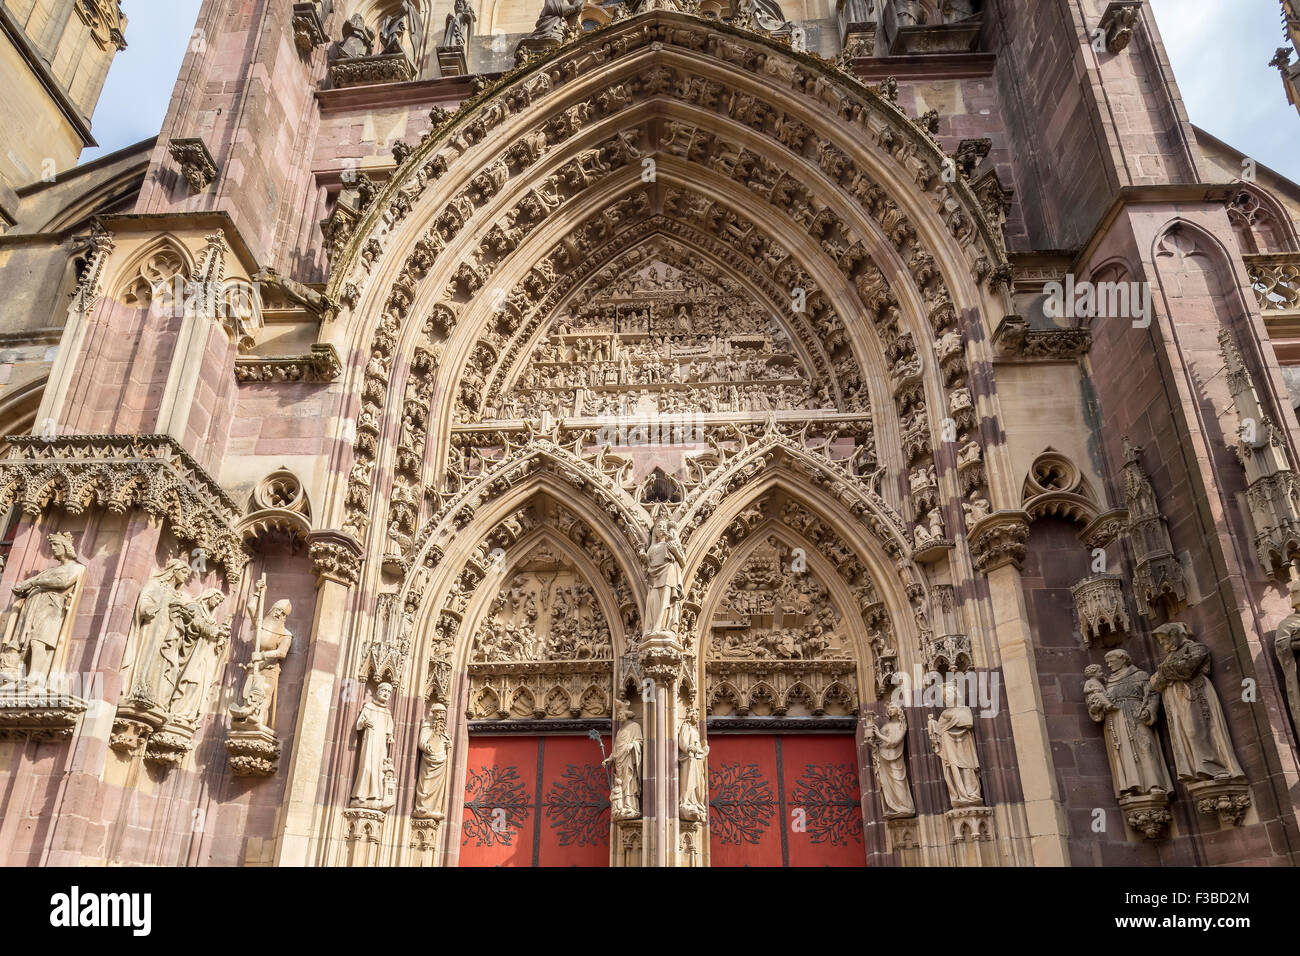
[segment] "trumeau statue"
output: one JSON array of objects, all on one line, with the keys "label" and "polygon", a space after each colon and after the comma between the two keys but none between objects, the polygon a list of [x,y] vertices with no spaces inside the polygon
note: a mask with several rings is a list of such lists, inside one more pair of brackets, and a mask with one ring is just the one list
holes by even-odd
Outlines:
[{"label": "trumeau statue", "polygon": [[1173,621],[1155,629],[1154,635],[1164,658],[1158,665],[1150,683],[1162,695],[1177,774],[1181,781],[1226,780],[1245,776],[1235,756],[1229,732],[1219,699],[1209,677],[1211,662],[1209,649],[1190,638],[1187,626]]},{"label": "trumeau statue", "polygon": [[680,808],[680,819],[688,821],[702,821],[707,818],[708,800],[706,770],[709,748],[702,742],[698,727],[698,711],[692,706],[679,728],[678,749]]},{"label": "trumeau statue", "polygon": [[642,731],[628,702],[619,700],[617,715],[621,725],[614,741],[611,754],[603,761],[606,765],[613,763],[613,778],[610,799],[613,819],[617,821],[638,819],[641,815],[641,792],[643,749],[644,744]]},{"label": "trumeau statue", "polygon": [[1293,612],[1282,620],[1277,629],[1274,644],[1280,666],[1283,672],[1287,699],[1293,722],[1300,726],[1300,674],[1297,667],[1297,653],[1300,649],[1300,582],[1291,582],[1289,586],[1289,595]]},{"label": "trumeau statue", "polygon": [[394,772],[389,754],[393,738],[394,723],[388,704],[392,688],[391,683],[383,682],[378,685],[373,698],[364,704],[356,725],[356,730],[361,736],[358,752],[358,771],[351,801],[352,807],[387,811],[395,801],[395,789]]},{"label": "trumeau statue", "polygon": [[281,600],[272,605],[270,612],[264,615],[266,581],[264,575],[257,585],[248,611],[258,619],[253,651],[249,662],[245,667],[247,675],[242,690],[241,701],[230,708],[231,719],[265,729],[274,721],[274,707],[282,663],[287,656],[292,644],[293,636],[286,626],[286,621],[293,608],[289,600]]},{"label": "trumeau statue", "polygon": [[47,536],[51,551],[58,564],[14,585],[12,589],[15,598],[0,654],[0,679],[5,684],[20,684],[30,687],[41,687],[49,681],[56,651],[69,626],[86,569],[79,561],[70,534],[55,533]]},{"label": "trumeau statue", "polygon": [[158,703],[158,691],[164,665],[163,648],[174,642],[171,606],[184,600],[181,589],[191,577],[192,568],[186,561],[173,557],[151,575],[149,582],[143,587],[137,601],[132,630],[123,659],[123,669],[130,671],[123,684],[126,699]]},{"label": "trumeau statue", "polygon": [[679,623],[680,605],[683,594],[683,573],[685,558],[678,534],[666,511],[661,510],[655,518],[647,555],[648,589],[644,622],[647,635],[659,633],[675,634]]},{"label": "trumeau statue", "polygon": [[1135,666],[1126,651],[1116,648],[1104,656],[1111,673],[1103,684],[1101,666],[1092,664],[1085,670],[1084,699],[1091,719],[1104,725],[1105,743],[1116,795],[1145,794],[1155,791],[1171,792],[1173,788],[1164,761],[1155,727],[1161,697],[1151,688],[1149,675]]},{"label": "trumeau statue", "polygon": [[974,740],[972,708],[958,705],[957,689],[955,683],[945,683],[943,693],[945,708],[937,718],[930,716],[928,723],[928,731],[934,753],[940,758],[951,803],[954,808],[982,805],[983,801],[979,773],[979,763]]},{"label": "trumeau statue", "polygon": [[446,731],[446,706],[435,703],[422,723],[418,743],[420,754],[419,773],[412,816],[418,819],[444,820],[448,780],[448,765],[450,753],[450,739]]},{"label": "trumeau statue", "polygon": [[876,725],[874,712],[867,711],[863,737],[871,749],[874,772],[885,807],[885,819],[915,816],[916,811],[908,782],[905,758],[905,743],[907,726],[902,707],[891,702],[886,709],[887,719],[880,727]]}]

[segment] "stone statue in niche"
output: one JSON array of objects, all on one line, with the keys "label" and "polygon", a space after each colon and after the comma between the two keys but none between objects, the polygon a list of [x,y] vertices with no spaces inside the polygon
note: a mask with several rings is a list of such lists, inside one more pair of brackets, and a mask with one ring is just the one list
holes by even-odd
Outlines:
[{"label": "stone statue in niche", "polygon": [[173,634],[174,627],[170,608],[184,600],[181,589],[193,575],[191,565],[179,558],[173,558],[153,573],[138,598],[133,623],[133,628],[123,662],[129,673],[123,684],[126,699],[144,702],[162,704],[157,695],[163,667],[162,649],[174,641]]},{"label": "stone statue in niche", "polygon": [[282,664],[291,649],[293,637],[285,622],[292,609],[291,601],[281,600],[272,605],[269,615],[264,613],[266,581],[264,575],[256,586],[254,597],[248,610],[258,621],[253,650],[249,663],[244,666],[247,674],[242,690],[242,700],[230,708],[231,719],[261,728],[268,728],[274,721],[274,706]]},{"label": "stone statue in niche", "polygon": [[643,734],[630,706],[626,701],[619,700],[617,716],[621,726],[614,741],[611,753],[603,762],[614,766],[610,800],[613,820],[618,821],[638,819],[641,815],[641,791],[643,748]]},{"label": "stone statue in niche", "polygon": [[1115,795],[1146,794],[1155,791],[1171,792],[1173,788],[1164,762],[1155,728],[1161,698],[1151,687],[1149,675],[1135,666],[1126,650],[1114,649],[1104,656],[1111,673],[1103,684],[1100,665],[1090,665],[1085,671],[1084,697],[1090,718],[1104,726],[1106,748],[1113,779]]},{"label": "stone statue in niche", "polygon": [[584,5],[580,2],[569,3],[564,0],[545,0],[533,31],[520,42],[527,47],[540,48],[557,45],[563,42],[567,30]]},{"label": "stone statue in niche", "polygon": [[456,0],[453,12],[447,14],[441,47],[451,49],[465,47],[468,38],[472,33],[476,17],[468,0]]},{"label": "stone statue in niche", "polygon": [[1293,612],[1281,621],[1277,629],[1274,644],[1280,666],[1283,672],[1288,704],[1294,722],[1300,726],[1300,674],[1297,667],[1297,653],[1300,649],[1300,581],[1292,581],[1289,586],[1289,595]]},{"label": "stone statue in niche", "polygon": [[979,771],[979,763],[974,740],[972,708],[959,705],[957,686],[952,682],[944,684],[943,697],[945,708],[937,718],[929,716],[928,731],[933,751],[940,758],[952,808],[980,806],[983,802]]},{"label": "stone statue in niche", "polygon": [[402,0],[401,7],[397,13],[385,17],[380,23],[379,36],[382,54],[393,54],[407,52],[403,42],[404,37],[409,34],[413,41],[420,33],[420,22],[419,15],[412,0]]},{"label": "stone statue in niche", "polygon": [[645,623],[647,635],[660,633],[675,634],[678,626],[683,589],[684,552],[676,530],[666,511],[661,509],[655,518],[647,555],[648,589],[646,602]]},{"label": "stone statue in niche", "polygon": [[701,822],[707,818],[708,801],[706,768],[709,748],[702,742],[698,727],[699,716],[697,708],[691,707],[679,729],[678,746],[680,808],[680,820]]},{"label": "stone statue in niche", "polygon": [[446,731],[446,709],[444,705],[435,703],[422,723],[418,743],[420,754],[419,777],[417,784],[413,817],[419,819],[443,820],[445,816],[450,748],[450,739]]},{"label": "stone statue in niche", "polygon": [[217,623],[214,612],[226,599],[221,589],[212,588],[202,592],[197,599],[190,602],[172,605],[171,612],[180,644],[185,649],[182,656],[183,662],[176,671],[175,689],[170,699],[168,708],[174,721],[195,726],[199,719],[204,699],[215,675],[222,651],[230,635],[230,625]]},{"label": "stone statue in niche", "polygon": [[355,58],[368,56],[372,55],[375,36],[374,31],[366,26],[364,18],[359,12],[351,16],[342,26],[342,40],[339,46],[339,55],[343,58]]},{"label": "stone statue in niche", "polygon": [[393,740],[394,723],[388,704],[393,685],[382,681],[377,687],[373,698],[364,704],[356,725],[356,730],[361,736],[358,752],[358,772],[351,800],[351,807],[387,811],[395,801],[395,786],[394,771],[390,757],[390,750]]},{"label": "stone statue in niche", "polygon": [[1158,628],[1154,632],[1158,647],[1165,655],[1150,680],[1151,687],[1162,695],[1177,774],[1182,781],[1235,779],[1245,776],[1235,756],[1229,732],[1219,699],[1209,677],[1211,662],[1209,649],[1190,638],[1187,626],[1173,621]]},{"label": "stone statue in niche", "polygon": [[886,709],[887,720],[881,726],[876,726],[874,713],[869,710],[865,716],[864,740],[871,749],[873,768],[885,808],[885,819],[912,817],[916,812],[908,781],[905,759],[905,743],[907,727],[902,706],[891,702]]},{"label": "stone statue in niche", "polygon": [[19,684],[29,688],[42,687],[49,681],[56,651],[68,628],[86,569],[79,561],[71,536],[65,532],[46,535],[52,555],[58,564],[14,585],[12,591],[15,598],[0,653],[0,680],[6,685]]}]

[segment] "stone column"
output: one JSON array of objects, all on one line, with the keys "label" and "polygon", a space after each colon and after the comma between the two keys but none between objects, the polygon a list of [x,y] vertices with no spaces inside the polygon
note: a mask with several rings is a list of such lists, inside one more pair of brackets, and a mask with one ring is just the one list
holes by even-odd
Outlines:
[{"label": "stone column", "polygon": [[999,511],[977,523],[969,532],[970,549],[977,569],[987,576],[997,645],[1009,709],[1018,771],[1030,833],[1034,864],[1040,866],[1068,866],[1067,826],[1057,781],[1034,657],[1033,642],[1020,574],[1029,532],[1029,516],[1023,511]]},{"label": "stone column", "polygon": [[678,827],[677,761],[677,696],[684,660],[684,649],[674,634],[663,632],[646,636],[637,651],[641,670],[648,680],[653,682],[653,699],[645,701],[645,747],[642,810],[644,822],[642,866],[663,867],[675,865]]},{"label": "stone column", "polygon": [[317,531],[309,537],[310,552],[318,579],[318,592],[308,649],[308,662],[300,703],[286,787],[277,827],[278,837],[274,861],[276,865],[298,866],[311,865],[323,831],[319,781],[326,752],[318,743],[328,739],[328,725],[339,679],[338,669],[349,591],[358,581],[362,552],[361,545],[350,535],[340,531]]}]

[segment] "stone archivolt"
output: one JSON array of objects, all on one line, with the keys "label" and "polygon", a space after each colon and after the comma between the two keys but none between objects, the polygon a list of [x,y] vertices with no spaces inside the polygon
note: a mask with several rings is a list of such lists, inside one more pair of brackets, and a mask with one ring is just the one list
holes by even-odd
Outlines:
[{"label": "stone archivolt", "polygon": [[[478,169],[418,243],[390,291],[367,372],[365,393],[375,404],[363,406],[362,419],[377,426],[404,317],[412,308],[419,283],[481,205],[504,193],[519,197],[499,226],[474,231],[484,237],[469,260],[462,258],[442,291],[454,301],[431,313],[425,324],[441,342],[455,328],[460,305],[485,290],[496,268],[566,200],[564,194],[585,195],[590,183],[637,158],[644,147],[620,133],[598,142],[595,150],[559,166],[551,180],[535,169],[541,156],[601,117],[611,115],[648,96],[726,113],[721,127],[761,131],[764,151],[777,144],[785,157],[778,163],[711,137],[702,160],[753,189],[764,180],[761,168],[807,164],[806,181],[853,199],[874,223],[875,235],[856,236],[854,228],[811,195],[801,199],[772,181],[769,202],[787,209],[841,272],[852,278],[880,324],[894,370],[892,381],[909,457],[923,463],[934,445],[929,432],[951,416],[965,432],[963,446],[972,443],[975,420],[959,351],[946,346],[945,379],[952,391],[945,416],[927,414],[921,370],[924,365],[910,334],[899,327],[900,309],[870,251],[884,241],[895,250],[887,271],[897,275],[900,263],[918,291],[906,295],[909,304],[919,301],[930,320],[927,335],[956,331],[956,312],[936,264],[907,216],[843,154],[754,95],[712,80],[676,74],[668,65],[627,64],[632,81],[608,86],[588,101],[567,107],[545,123],[511,141],[508,157],[478,161]],[[565,78],[564,70],[543,74],[532,69],[516,78],[496,96],[477,100],[412,152],[384,192],[370,211],[351,248],[363,251],[359,265],[364,273],[383,250],[374,230],[394,232],[428,185],[514,111],[553,94]],[[923,171],[922,152],[912,133],[893,131],[899,117],[893,104],[867,96],[866,105],[791,64],[788,80],[801,92],[835,101],[851,121],[870,115],[884,125],[867,124],[877,146],[912,168],[909,180],[940,194],[934,199],[959,239],[972,244],[978,231],[961,210],[961,183],[955,189]],[[465,363],[449,362],[453,375],[468,364],[460,385],[442,390],[473,410],[482,404],[480,385],[508,346],[500,331],[515,324],[520,310],[569,266],[591,256],[590,240],[580,235],[562,242],[530,272],[519,288],[505,292],[498,318]],[[358,534],[370,520],[365,512],[373,494],[373,466],[364,460],[366,441],[358,422],[358,463],[351,480],[348,530]],[[595,242],[631,217],[649,213],[657,203],[658,188],[609,203],[585,228],[594,228]],[[783,76],[784,64],[738,40],[726,39],[715,52],[740,65],[772,64],[771,76]],[[366,276],[342,279],[351,272],[345,252],[331,286],[355,304]],[[666,52],[677,41],[703,49],[707,41],[684,26],[652,57],[672,61]],[[677,122],[671,142],[683,137],[683,162],[691,163],[696,134]],[[599,57],[632,50],[640,42],[625,36]],[[983,253],[975,271],[986,278],[993,269],[988,255]],[[857,372],[848,356],[835,367],[841,376]],[[536,184],[525,193],[511,183],[525,176]],[[663,167],[678,159],[667,149],[659,157]],[[714,224],[726,231],[727,210]]]}]

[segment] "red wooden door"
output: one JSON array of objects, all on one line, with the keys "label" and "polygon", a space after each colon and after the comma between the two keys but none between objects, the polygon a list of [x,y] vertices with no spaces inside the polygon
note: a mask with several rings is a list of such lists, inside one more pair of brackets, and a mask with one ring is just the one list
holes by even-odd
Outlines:
[{"label": "red wooden door", "polygon": [[852,735],[770,734],[720,734],[709,737],[710,833],[710,862],[712,866],[865,866],[865,848],[856,749]]},{"label": "red wooden door", "polygon": [[[510,736],[478,735],[470,737],[460,857],[460,866],[607,866],[609,862],[609,781],[597,742],[587,736]],[[609,737],[603,737],[604,752],[609,753]]]}]

